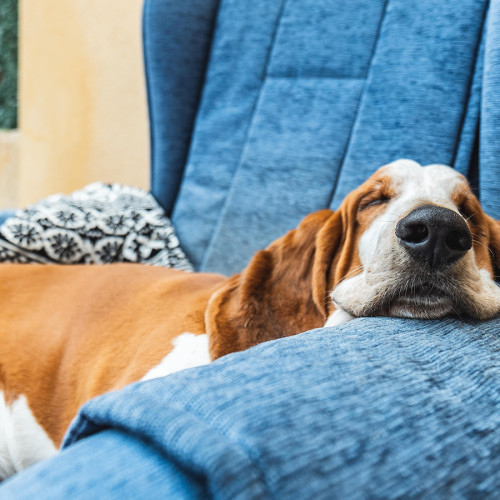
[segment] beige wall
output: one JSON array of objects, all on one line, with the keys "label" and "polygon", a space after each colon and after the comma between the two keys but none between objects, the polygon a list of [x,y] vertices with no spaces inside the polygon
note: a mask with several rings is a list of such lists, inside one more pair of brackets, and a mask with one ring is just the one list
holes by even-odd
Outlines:
[{"label": "beige wall", "polygon": [[19,134],[17,130],[12,131],[8,130],[0,130],[0,209],[11,208],[16,208],[18,201],[18,194],[19,188],[18,183],[19,169]]},{"label": "beige wall", "polygon": [[149,160],[146,98],[141,48],[141,12],[143,0],[20,0],[20,7],[20,139],[19,182],[18,203],[23,206],[55,192],[69,192],[97,180],[122,183],[148,188]]}]

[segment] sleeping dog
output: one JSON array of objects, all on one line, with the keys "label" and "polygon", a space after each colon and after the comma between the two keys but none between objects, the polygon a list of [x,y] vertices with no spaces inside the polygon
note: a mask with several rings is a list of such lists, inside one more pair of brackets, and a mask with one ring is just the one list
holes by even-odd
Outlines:
[{"label": "sleeping dog", "polygon": [[102,266],[0,265],[0,478],[6,477],[36,461],[54,454],[78,408],[92,397],[136,381],[154,378],[188,367],[204,364],[232,352],[243,350],[262,342],[295,334],[317,327],[336,325],[359,316],[389,316],[413,318],[469,317],[488,320],[500,312],[500,289],[494,281],[494,268],[500,266],[500,223],[485,215],[463,176],[443,165],[421,166],[405,159],[380,168],[369,180],[346,197],[338,211],[324,210],[308,215],[298,227],[256,254],[242,273],[229,277],[128,264]]}]

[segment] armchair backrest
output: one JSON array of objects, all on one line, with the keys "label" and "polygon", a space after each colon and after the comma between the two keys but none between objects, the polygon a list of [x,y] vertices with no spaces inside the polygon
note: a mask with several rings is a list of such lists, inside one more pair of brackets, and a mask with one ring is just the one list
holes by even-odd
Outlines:
[{"label": "armchair backrest", "polygon": [[220,5],[214,0],[146,0],[144,22],[146,63],[152,133],[152,191],[170,214],[183,246],[198,269],[231,273],[239,271],[254,252],[296,225],[309,212],[329,206],[336,208],[344,196],[383,164],[405,156],[421,163],[448,163],[468,175],[474,168],[474,148],[479,120],[486,0],[412,0],[252,0],[221,0]]}]

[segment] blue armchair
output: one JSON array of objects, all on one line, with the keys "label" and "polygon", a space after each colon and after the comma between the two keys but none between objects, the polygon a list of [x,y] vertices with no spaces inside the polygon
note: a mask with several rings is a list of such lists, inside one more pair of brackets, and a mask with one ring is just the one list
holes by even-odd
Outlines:
[{"label": "blue armchair", "polygon": [[[468,175],[488,214],[500,219],[500,101],[500,0],[335,0],[188,0],[145,0],[144,43],[151,127],[152,191],[172,219],[184,248],[197,269],[229,274],[240,270],[255,251],[296,225],[306,213],[329,206],[335,208],[343,197],[381,165],[404,156],[425,163],[445,163]],[[336,328],[325,328],[268,343],[224,357],[213,364],[132,386],[88,402],[69,430],[62,453],[0,486],[0,498],[161,498],[242,498],[495,497],[500,487],[500,320],[478,323],[447,319],[438,322],[364,317]]]}]

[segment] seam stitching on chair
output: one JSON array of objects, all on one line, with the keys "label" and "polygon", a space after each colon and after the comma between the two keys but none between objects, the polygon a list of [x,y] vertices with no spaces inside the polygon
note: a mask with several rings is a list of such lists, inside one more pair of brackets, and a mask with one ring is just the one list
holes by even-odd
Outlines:
[{"label": "seam stitching on chair", "polygon": [[[471,66],[472,70],[469,77],[470,79],[467,86],[468,88],[468,92],[466,102],[462,111],[462,115],[460,121],[459,131],[457,135],[457,138],[450,164],[455,168],[455,164],[458,154],[460,148],[461,140],[466,122],[474,84],[478,62],[483,40],[483,36],[485,36],[485,26],[490,2],[486,1],[483,9],[482,20],[480,25],[479,34],[473,61]],[[476,122],[479,122],[480,108],[477,117]],[[479,108],[481,105],[479,102]]]},{"label": "seam stitching on chair", "polygon": [[376,54],[378,46],[380,41],[382,28],[386,17],[387,9],[390,0],[384,0],[384,5],[380,21],[377,29],[370,59],[365,78],[365,82],[361,91],[359,99],[349,132],[347,140],[339,165],[336,176],[334,180],[332,190],[328,200],[327,207],[331,207],[338,185],[338,184],[352,140],[353,133],[361,112],[362,106],[368,85],[370,74],[373,67],[373,60]]},{"label": "seam stitching on chair", "polygon": [[263,88],[268,77],[268,69],[274,51],[277,35],[280,27],[283,14],[289,0],[283,0],[278,13],[276,25],[271,37],[269,49],[266,60],[263,65],[263,69],[261,77],[261,83],[254,100],[249,116],[247,127],[242,141],[242,145],[236,161],[236,166],[217,220],[209,243],[204,253],[202,262],[199,269],[205,269],[207,261],[211,254],[214,242],[214,235],[217,235],[221,226],[226,211],[228,200],[232,192],[235,180],[241,167],[241,163],[252,127],[254,122],[257,109],[261,100]]}]

